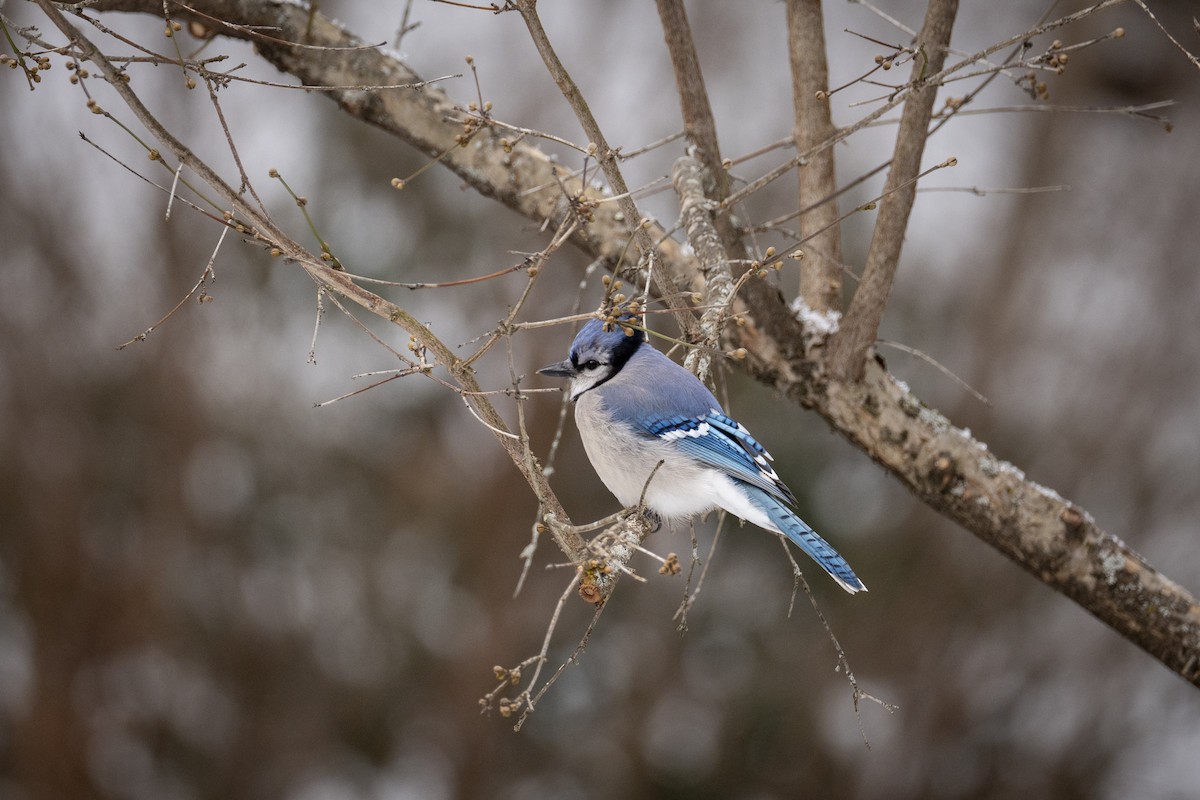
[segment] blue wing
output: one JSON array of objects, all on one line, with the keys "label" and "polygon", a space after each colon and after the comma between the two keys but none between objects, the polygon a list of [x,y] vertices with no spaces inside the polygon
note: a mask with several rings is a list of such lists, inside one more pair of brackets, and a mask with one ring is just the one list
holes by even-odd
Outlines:
[{"label": "blue wing", "polygon": [[646,426],[650,433],[666,441],[674,441],[680,449],[702,462],[728,473],[732,477],[759,488],[786,503],[795,505],[797,501],[790,489],[784,484],[770,464],[772,457],[741,424],[714,409],[709,413],[694,417],[676,416],[652,422]]},{"label": "blue wing", "polygon": [[771,466],[772,456],[740,424],[714,409],[708,413],[696,417],[675,416],[653,422],[645,426],[648,432],[662,440],[675,442],[677,446],[696,459],[722,471],[744,484],[743,489],[748,500],[764,512],[777,529],[804,551],[848,592],[865,591],[865,586],[842,556],[787,506],[796,506],[796,499]]}]

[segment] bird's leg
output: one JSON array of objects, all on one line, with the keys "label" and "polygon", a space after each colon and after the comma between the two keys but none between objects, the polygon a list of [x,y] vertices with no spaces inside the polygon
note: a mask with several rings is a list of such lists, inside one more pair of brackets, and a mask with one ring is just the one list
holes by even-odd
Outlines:
[{"label": "bird's leg", "polygon": [[643,486],[638,505],[635,507],[634,511],[640,514],[648,526],[646,531],[646,535],[656,532],[661,528],[662,520],[660,516],[646,506],[646,494],[651,482],[660,468],[661,468],[666,461],[660,459],[648,476]]}]

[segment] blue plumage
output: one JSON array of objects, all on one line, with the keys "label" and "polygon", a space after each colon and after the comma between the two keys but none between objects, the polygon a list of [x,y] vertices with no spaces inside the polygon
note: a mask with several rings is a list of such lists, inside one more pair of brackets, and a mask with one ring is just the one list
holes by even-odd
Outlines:
[{"label": "blue plumage", "polygon": [[776,527],[850,593],[867,589],[842,556],[818,534],[791,510],[772,497],[754,487],[743,487],[751,503],[763,510]]},{"label": "blue plumage", "polygon": [[576,405],[576,420],[587,454],[602,481],[624,506],[634,507],[644,495],[646,506],[665,519],[683,519],[718,507],[768,530],[781,533],[803,550],[850,593],[867,589],[840,555],[792,511],[797,499],[771,466],[771,455],[742,425],[726,415],[715,397],[697,378],[648,344],[643,333],[617,324],[607,328],[599,319],[587,322],[574,339],[568,359],[539,370],[542,374],[570,378],[569,392]]}]

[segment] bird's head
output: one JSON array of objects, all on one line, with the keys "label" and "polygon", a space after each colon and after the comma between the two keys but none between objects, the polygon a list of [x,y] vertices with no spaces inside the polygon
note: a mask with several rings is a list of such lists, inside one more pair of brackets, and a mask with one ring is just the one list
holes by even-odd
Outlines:
[{"label": "bird's head", "polygon": [[539,369],[539,374],[570,379],[569,389],[571,399],[576,400],[580,395],[612,378],[646,340],[646,333],[631,325],[641,326],[641,321],[635,315],[623,314],[614,321],[595,319],[588,321],[580,330],[573,341],[568,359]]}]

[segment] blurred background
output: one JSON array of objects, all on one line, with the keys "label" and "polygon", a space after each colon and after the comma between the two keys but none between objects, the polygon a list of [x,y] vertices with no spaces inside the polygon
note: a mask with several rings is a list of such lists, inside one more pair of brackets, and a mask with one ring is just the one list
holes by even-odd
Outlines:
[{"label": "blurred background", "polygon": [[[300,271],[228,238],[217,256],[210,303],[189,302],[142,343],[114,349],[158,320],[197,281],[218,241],[218,227],[162,195],[80,140],[79,131],[133,167],[154,174],[139,145],[92,113],[59,62],[32,93],[18,69],[0,74],[0,798],[145,800],[529,797],[1192,798],[1200,785],[1200,693],[959,528],[931,513],[817,418],[737,375],[728,378],[732,410],[772,451],[806,518],[840,549],[872,589],[853,599],[811,570],[814,589],[863,689],[899,708],[854,703],[827,636],[802,596],[789,619],[791,572],[772,537],[752,528],[726,530],[684,636],[673,621],[684,584],[639,561],[648,583],[623,582],[578,664],[565,672],[518,734],[503,717],[478,713],[495,665],[513,666],[536,653],[568,576],[552,544],[543,541],[521,595],[513,597],[537,505],[492,435],[435,382],[409,377],[318,409],[313,406],[367,384],[355,374],[398,367],[398,361],[327,303],[313,364],[308,358],[316,310],[315,288]],[[959,166],[931,175],[919,197],[882,336],[930,354],[991,399],[987,407],[917,357],[884,349],[891,368],[923,398],[1037,480],[1077,502],[1177,582],[1200,592],[1200,341],[1195,308],[1200,296],[1200,73],[1133,7],[1119,7],[1037,41],[1083,42],[1123,25],[1127,36],[1074,54],[1064,75],[1045,77],[1051,105],[1106,108],[1173,99],[1171,134],[1156,122],[1108,113],[997,113],[959,118],[928,142],[928,165],[956,155]],[[283,173],[351,272],[404,281],[459,279],[498,270],[548,241],[528,223],[434,168],[397,193],[389,180],[410,175],[425,159],[315,95],[236,83],[221,99],[244,164],[276,215],[306,242],[303,219],[267,169]],[[672,78],[652,2],[542,4],[545,26],[614,145],[635,149],[681,128]],[[463,72],[470,53],[497,118],[582,141],[580,129],[544,71],[519,18],[418,1],[399,50],[423,77]],[[781,2],[689,6],[726,157],[737,157],[790,134],[792,113]],[[504,315],[525,284],[521,274],[457,289],[387,292],[450,343],[467,343]],[[185,92],[178,72],[143,66],[132,79],[153,110],[230,178],[236,175],[204,90]],[[825,7],[833,86],[862,75],[885,49],[846,30],[894,43],[909,38],[861,5],[835,2]],[[970,53],[1036,24],[1044,2],[963,3],[953,46]],[[551,481],[577,522],[618,509],[589,468],[569,422]],[[564,250],[548,265],[523,318],[551,318],[569,312],[587,260]],[[324,0],[320,7],[370,42],[393,42],[405,5]],[[890,157],[892,127],[876,127],[837,149],[839,179],[847,182]],[[514,337],[513,360],[523,373],[563,356],[572,331],[560,326]],[[550,670],[571,655],[592,609],[568,602],[550,650]],[[760,222],[796,208],[795,179],[786,177],[755,197],[744,213]],[[559,418],[560,397],[545,393],[526,407],[538,452],[546,453]],[[853,123],[885,89],[860,85],[833,96],[835,123]],[[678,141],[624,165],[631,186],[668,174]],[[160,20],[108,14],[105,24],[167,53]],[[846,262],[861,267],[873,218],[861,213],[843,227]],[[1188,2],[1153,4],[1178,39],[1198,50]],[[287,82],[240,43],[215,41],[205,55],[227,52],[253,76]],[[1009,77],[998,78],[972,108],[1035,104]],[[486,386],[507,384],[508,356],[500,347],[480,365]],[[30,3],[10,2],[2,11],[16,24],[52,29]],[[660,531],[648,542],[657,552],[689,552],[688,533]],[[916,29],[924,7],[908,0],[879,6]],[[640,201],[668,225],[678,213],[668,191]],[[788,157],[778,150],[734,169],[752,179]],[[461,103],[477,97],[470,75],[441,85]],[[877,195],[883,175],[846,196],[843,210]],[[96,98],[129,125],[133,117],[94,79]],[[396,349],[407,343],[397,328],[364,320]],[[959,191],[1060,186],[1070,190],[1028,194]],[[581,295],[585,310],[600,298],[597,274]],[[702,553],[713,539],[713,521],[698,528]],[[784,271],[780,286],[794,295],[798,277]]]}]

